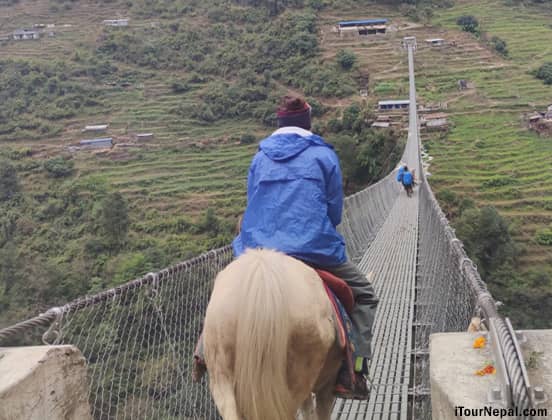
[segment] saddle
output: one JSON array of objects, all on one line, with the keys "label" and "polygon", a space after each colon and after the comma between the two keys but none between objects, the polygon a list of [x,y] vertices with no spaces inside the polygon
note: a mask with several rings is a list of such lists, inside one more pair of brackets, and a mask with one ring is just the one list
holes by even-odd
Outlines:
[{"label": "saddle", "polygon": [[354,343],[356,342],[350,316],[354,307],[354,297],[352,291],[345,281],[329,272],[318,269],[315,270],[323,281],[325,289],[334,311],[334,317],[337,339],[340,347],[344,352],[346,369],[352,381],[355,381],[354,366],[354,362],[356,358]]}]

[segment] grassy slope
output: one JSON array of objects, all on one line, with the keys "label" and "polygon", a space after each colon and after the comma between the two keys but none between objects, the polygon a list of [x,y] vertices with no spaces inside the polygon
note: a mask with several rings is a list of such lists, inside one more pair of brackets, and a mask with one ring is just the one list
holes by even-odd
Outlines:
[{"label": "grassy slope", "polygon": [[[479,204],[492,204],[515,225],[515,238],[528,250],[521,258],[521,268],[526,269],[538,265],[549,266],[552,262],[552,248],[537,245],[534,240],[535,232],[552,222],[552,208],[550,172],[552,168],[552,143],[549,138],[541,138],[526,129],[522,120],[522,115],[533,110],[543,111],[552,99],[552,87],[545,85],[527,72],[552,59],[551,28],[549,24],[552,14],[531,8],[506,6],[502,1],[477,2],[473,1],[460,1],[454,8],[441,11],[435,21],[448,29],[456,29],[455,20],[460,14],[472,14],[479,19],[484,30],[491,36],[496,35],[507,41],[510,59],[493,58],[494,67],[486,71],[465,70],[446,60],[435,58],[437,71],[425,70],[423,75],[447,99],[456,96],[454,82],[460,78],[467,78],[475,84],[475,90],[451,103],[449,108],[455,126],[446,141],[434,143],[430,153],[434,156],[432,185],[438,190],[445,187],[471,196]],[[483,182],[497,176],[512,177],[512,184],[492,188],[482,186]],[[422,85],[419,93],[423,96],[427,87]]]},{"label": "grassy slope", "polygon": [[[507,5],[501,0],[482,1],[462,0],[450,9],[437,10],[433,23],[441,26],[445,38],[461,36],[458,47],[439,50],[421,49],[416,59],[423,64],[419,70],[418,85],[419,95],[448,102],[448,111],[454,126],[447,137],[425,136],[430,142],[430,153],[434,158],[430,170],[433,175],[430,181],[435,192],[446,188],[472,198],[479,205],[494,205],[512,224],[512,233],[522,252],[519,259],[520,284],[510,285],[510,291],[494,290],[496,296],[509,302],[508,308],[515,320],[526,326],[549,326],[550,321],[541,315],[552,292],[552,284],[530,285],[523,273],[529,270],[538,270],[550,273],[552,261],[552,247],[539,245],[535,240],[536,233],[552,223],[552,182],[550,176],[552,168],[552,143],[550,138],[542,138],[527,129],[523,119],[524,115],[536,110],[543,112],[552,101],[552,87],[545,85],[528,73],[546,61],[552,61],[551,28],[549,24],[552,11],[540,8]],[[475,15],[488,37],[497,36],[507,41],[509,53],[507,60],[489,53],[484,45],[468,34],[458,35],[457,17],[466,14]],[[459,79],[469,79],[476,88],[458,93],[455,82]],[[483,183],[497,177],[506,179],[510,182],[500,187],[488,187]]]},{"label": "grassy slope", "polygon": [[[205,125],[173,114],[170,110],[182,103],[197,104],[203,84],[193,84],[191,90],[182,94],[174,94],[170,87],[171,78],[186,79],[185,71],[153,70],[117,61],[118,78],[124,70],[133,76],[129,86],[98,84],[84,77],[78,83],[99,88],[104,106],[81,110],[77,116],[59,122],[64,128],[60,135],[52,138],[33,137],[14,141],[3,139],[0,143],[4,153],[8,150],[31,150],[32,156],[25,154],[13,162],[17,167],[28,212],[17,219],[16,240],[9,245],[14,249],[14,261],[21,261],[24,266],[15,268],[19,278],[53,283],[47,297],[42,294],[43,286],[17,282],[18,290],[7,297],[0,292],[0,308],[7,304],[10,312],[1,322],[7,324],[45,309],[52,302],[63,303],[60,299],[99,290],[226,242],[228,237],[214,236],[188,229],[189,223],[198,223],[210,207],[225,224],[233,224],[245,205],[245,180],[248,167],[257,145],[238,145],[236,141],[245,132],[260,138],[271,130],[252,120],[231,121],[225,120]],[[51,62],[55,60],[74,61],[76,56],[89,57],[98,47],[107,30],[124,31],[128,29],[104,29],[101,20],[115,17],[131,17],[131,27],[150,27],[160,21],[165,24],[178,20],[182,26],[202,23],[202,15],[148,19],[143,19],[121,3],[73,2],[68,9],[62,7],[52,12],[53,0],[22,0],[14,6],[0,9],[0,34],[7,34],[16,28],[29,27],[34,23],[56,23],[56,37],[45,37],[38,41],[0,43],[0,54],[5,58]],[[128,246],[118,255],[104,255],[92,261],[86,248],[99,232],[90,231],[99,207],[88,202],[101,199],[109,191],[120,191],[129,201],[130,228]],[[71,157],[75,165],[75,174],[66,179],[49,179],[40,165],[47,158],[67,154],[65,147],[93,135],[80,133],[83,125],[109,122],[109,134],[118,142],[128,141],[134,132],[153,132],[156,138],[145,147],[135,148],[116,147],[108,152],[78,152]],[[78,194],[76,202],[88,200],[82,207],[84,215],[75,219],[64,210],[66,192],[75,190]],[[340,108],[360,98],[355,96],[338,101],[320,98],[326,106]],[[328,61],[333,61],[337,46],[324,46]],[[35,295],[35,304],[29,308],[25,295]],[[102,272],[102,278],[90,278],[89,272]],[[288,88],[279,83],[277,95]],[[157,251],[163,259],[154,259]]]}]

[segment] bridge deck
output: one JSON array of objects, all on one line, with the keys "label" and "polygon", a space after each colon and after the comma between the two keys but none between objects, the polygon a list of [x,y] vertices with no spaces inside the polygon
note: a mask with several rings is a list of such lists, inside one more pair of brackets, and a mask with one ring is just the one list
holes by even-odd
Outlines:
[{"label": "bridge deck", "polygon": [[414,195],[409,199],[403,191],[396,201],[387,219],[359,264],[360,269],[367,274],[372,273],[375,290],[380,298],[373,334],[373,355],[370,368],[370,376],[373,383],[372,394],[369,401],[362,402],[338,400],[335,405],[332,419],[406,419],[407,411],[412,325],[412,319],[416,266],[418,222],[418,198],[416,189]]},{"label": "bridge deck", "polygon": [[[410,379],[410,370],[412,339],[412,325],[413,319],[418,241],[418,192],[416,188],[412,197],[408,198],[404,190],[400,193],[382,227],[361,260],[359,267],[366,274],[372,273],[374,286],[380,301],[377,311],[373,334],[373,355],[370,367],[370,377],[373,385],[370,400],[361,402],[338,400],[334,406],[333,419],[406,420],[408,413],[408,390]],[[408,139],[403,156],[403,161],[420,175],[417,109],[414,72],[413,44],[408,44],[410,106],[409,113],[409,130]]]}]

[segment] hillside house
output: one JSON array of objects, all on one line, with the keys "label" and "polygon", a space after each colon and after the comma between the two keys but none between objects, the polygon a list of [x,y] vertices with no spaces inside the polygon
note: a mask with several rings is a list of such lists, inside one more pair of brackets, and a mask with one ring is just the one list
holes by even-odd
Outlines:
[{"label": "hillside house", "polygon": [[433,38],[429,39],[426,39],[425,42],[431,46],[433,47],[437,46],[441,46],[445,45],[445,40],[441,38]]},{"label": "hillside house", "polygon": [[12,39],[15,40],[36,40],[40,38],[40,33],[38,30],[24,29],[17,29],[19,30],[15,30],[12,34]]},{"label": "hillside house", "polygon": [[420,122],[422,126],[426,126],[428,128],[446,128],[448,125],[448,118],[447,114],[441,112],[437,113],[427,114],[421,117]]},{"label": "hillside house", "polygon": [[381,111],[397,110],[401,110],[408,109],[410,104],[410,100],[383,100],[378,102],[378,109]]},{"label": "hillside house", "polygon": [[85,132],[92,132],[99,133],[104,132],[107,130],[108,126],[107,124],[102,124],[98,125],[87,125],[80,131]]},{"label": "hillside house", "polygon": [[127,18],[123,18],[125,19],[113,19],[103,20],[103,22],[102,22],[105,26],[120,27],[124,27],[128,26],[129,22],[129,19]]},{"label": "hillside house", "polygon": [[391,121],[391,117],[388,115],[379,115],[376,117],[376,121],[381,122],[389,122]]},{"label": "hillside house", "polygon": [[138,141],[139,142],[152,140],[154,136],[153,133],[137,133],[136,136],[136,141]]},{"label": "hillside house", "polygon": [[79,146],[82,148],[92,149],[93,148],[111,148],[113,145],[113,139],[109,137],[105,138],[98,138],[86,140],[83,140],[79,142]]},{"label": "hillside house", "polygon": [[387,30],[387,19],[364,19],[360,20],[342,21],[337,24],[337,32],[342,36],[350,34],[357,35],[366,35],[385,34]]},{"label": "hillside house", "polygon": [[371,124],[372,129],[373,128],[389,128],[390,126],[390,122],[378,121],[376,121]]},{"label": "hillside house", "polygon": [[550,105],[549,107],[548,105],[547,111],[544,116],[544,118],[548,120],[552,120],[552,105]]},{"label": "hillside house", "polygon": [[537,124],[543,117],[543,115],[539,113],[532,114],[534,115],[529,116],[529,124],[531,128],[535,128]]}]

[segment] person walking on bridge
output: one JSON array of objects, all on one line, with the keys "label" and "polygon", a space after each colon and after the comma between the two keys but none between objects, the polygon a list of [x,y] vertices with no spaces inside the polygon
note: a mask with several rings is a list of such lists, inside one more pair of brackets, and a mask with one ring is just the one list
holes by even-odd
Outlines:
[{"label": "person walking on bridge", "polygon": [[321,137],[311,132],[311,107],[301,97],[285,96],[282,100],[277,112],[278,129],[262,141],[249,169],[247,184],[247,205],[241,224],[241,230],[233,242],[234,254],[239,257],[248,248],[269,248],[288,254],[315,268],[322,269],[342,278],[352,290],[356,302],[351,318],[359,342],[355,343],[356,353],[363,355],[355,360],[356,377],[354,387],[344,368],[338,378],[336,392],[340,397],[367,398],[369,394],[366,384],[367,362],[371,355],[372,327],[378,300],[371,284],[363,273],[347,258],[344,239],[336,230],[342,219],[343,199],[342,175],[338,158],[332,146]]},{"label": "person walking on bridge", "polygon": [[408,167],[405,164],[402,179],[402,183],[404,187],[408,197],[411,197],[413,192],[414,178],[413,173],[409,171]]}]

